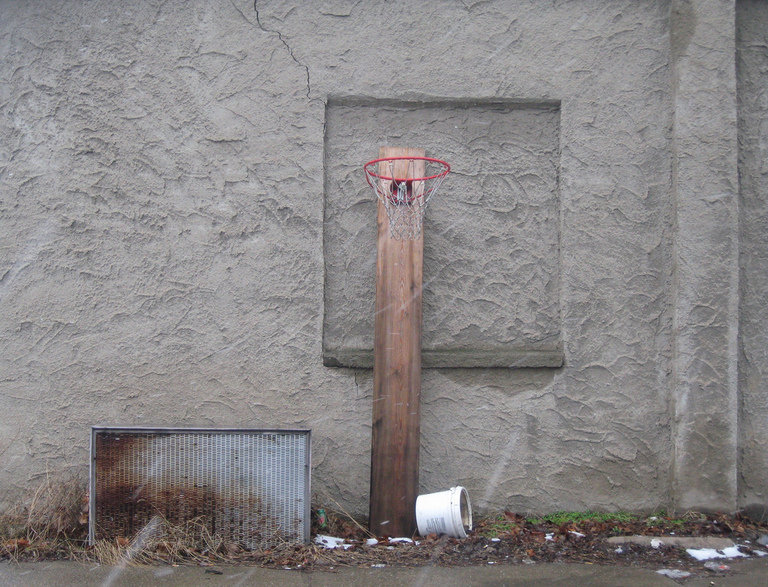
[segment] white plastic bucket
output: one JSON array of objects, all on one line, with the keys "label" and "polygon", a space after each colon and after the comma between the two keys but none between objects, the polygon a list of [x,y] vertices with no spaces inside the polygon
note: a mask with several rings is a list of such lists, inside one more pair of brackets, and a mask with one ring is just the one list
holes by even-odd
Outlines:
[{"label": "white plastic bucket", "polygon": [[468,494],[464,487],[458,486],[445,491],[430,494],[418,495],[416,502],[416,516],[419,534],[423,536],[433,533],[446,535],[458,538],[465,538],[472,527],[472,513]]}]

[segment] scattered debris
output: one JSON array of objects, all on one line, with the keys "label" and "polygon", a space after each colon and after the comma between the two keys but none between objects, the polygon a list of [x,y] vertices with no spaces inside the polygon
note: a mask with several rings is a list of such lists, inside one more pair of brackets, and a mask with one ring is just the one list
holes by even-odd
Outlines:
[{"label": "scattered debris", "polygon": [[661,569],[656,572],[658,573],[672,579],[683,579],[687,578],[691,576],[691,572],[677,569]]},{"label": "scattered debris", "polygon": [[[513,565],[558,562],[641,566],[655,570],[689,572],[693,576],[711,575],[735,557],[768,556],[758,538],[768,535],[768,525],[736,515],[690,513],[678,518],[657,514],[651,518],[627,513],[591,515],[588,511],[571,515],[562,512],[541,517],[528,517],[510,512],[476,520],[475,529],[465,539],[433,534],[418,539],[371,536],[363,522],[354,519],[337,505],[334,509],[326,505],[325,528],[320,528],[321,516],[313,515],[312,544],[285,543],[255,551],[202,532],[197,526],[177,529],[165,524],[140,547],[127,539],[87,545],[83,528],[72,526],[80,533],[57,538],[55,528],[46,534],[27,529],[15,519],[4,525],[0,516],[0,559],[28,561],[57,559],[79,559],[111,564],[128,559],[137,564],[198,564],[207,568],[231,564],[250,564],[279,569],[328,570],[344,566],[384,567],[434,565],[439,566],[505,564]],[[719,555],[714,559],[697,559],[685,551],[710,549]]]},{"label": "scattered debris", "polygon": [[708,548],[694,549],[690,548],[685,551],[692,557],[700,561],[712,559],[743,557],[748,557],[748,555],[741,552],[740,551],[738,546],[733,546],[719,550]]},{"label": "scattered debris", "polygon": [[324,535],[316,535],[314,542],[322,546],[327,549],[333,549],[340,548],[347,549],[352,547],[352,544],[346,544],[344,538],[342,538]]},{"label": "scattered debris", "polygon": [[413,544],[414,540],[410,538],[406,537],[398,537],[394,538],[389,538],[388,542],[391,544],[396,543],[409,543]]},{"label": "scattered debris", "polygon": [[730,566],[722,563],[718,563],[711,561],[704,564],[705,568],[711,571],[718,572],[725,572],[730,570]]},{"label": "scattered debris", "polygon": [[327,518],[325,510],[326,509],[320,508],[317,511],[317,524],[319,528],[323,529],[327,527]]},{"label": "scattered debris", "polygon": [[714,536],[675,536],[669,535],[651,536],[633,535],[631,536],[615,536],[607,538],[608,544],[634,544],[656,548],[662,545],[679,547],[684,548],[711,548],[719,550],[725,548],[732,547],[736,544],[729,538]]}]

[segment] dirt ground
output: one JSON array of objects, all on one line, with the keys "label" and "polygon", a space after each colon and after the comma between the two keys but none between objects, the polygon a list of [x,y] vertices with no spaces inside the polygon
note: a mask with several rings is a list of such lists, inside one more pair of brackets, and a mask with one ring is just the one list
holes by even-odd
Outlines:
[{"label": "dirt ground", "polygon": [[[198,565],[208,567],[229,564],[246,564],[264,567],[318,570],[348,566],[425,566],[514,565],[555,562],[645,567],[651,569],[675,569],[689,572],[694,576],[728,572],[729,560],[697,561],[681,547],[658,544],[654,547],[631,544],[618,545],[608,542],[608,537],[638,535],[659,537],[670,536],[718,537],[731,539],[743,554],[755,558],[768,551],[757,540],[768,538],[768,524],[760,524],[742,515],[690,513],[677,518],[660,513],[650,516],[636,516],[629,514],[563,514],[532,518],[508,512],[478,520],[466,539],[432,535],[407,541],[386,537],[376,537],[375,545],[362,524],[343,514],[330,512],[322,523],[313,512],[312,544],[307,545],[284,542],[258,551],[247,551],[212,537],[202,543],[187,542],[183,534],[166,531],[142,545],[122,538],[90,547],[85,544],[84,529],[53,537],[34,536],[7,538],[0,543],[0,560],[28,561],[62,559],[91,560],[111,564],[124,560],[136,563]],[[314,542],[317,534],[344,538],[344,547],[329,549]]]},{"label": "dirt ground", "polygon": [[729,560],[699,561],[687,553],[685,548],[660,544],[656,547],[633,544],[616,545],[608,542],[608,537],[637,535],[656,537],[672,536],[711,537],[728,538],[739,546],[739,551],[748,556],[757,557],[768,550],[757,543],[761,536],[768,536],[768,525],[756,523],[743,515],[689,513],[681,517],[666,516],[662,513],[649,516],[632,516],[622,513],[613,519],[606,515],[554,515],[543,519],[529,518],[509,512],[497,516],[481,519],[465,540],[432,535],[412,543],[383,539],[373,546],[365,546],[366,535],[362,530],[343,518],[332,519],[325,530],[315,527],[316,532],[347,538],[354,545],[346,550],[336,549],[319,551],[314,559],[299,561],[292,559],[275,560],[277,564],[340,565],[426,565],[532,564],[539,562],[553,562],[641,566],[656,570],[666,568],[688,571],[694,576],[728,571]]}]

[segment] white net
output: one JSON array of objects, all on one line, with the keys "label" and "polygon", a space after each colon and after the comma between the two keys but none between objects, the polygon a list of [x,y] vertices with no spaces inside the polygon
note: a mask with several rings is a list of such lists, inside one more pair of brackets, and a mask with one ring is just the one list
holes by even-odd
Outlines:
[{"label": "white net", "polygon": [[412,240],[418,238],[421,232],[425,210],[428,202],[441,185],[451,168],[447,163],[434,159],[423,157],[393,157],[369,162],[364,168],[368,182],[385,208],[388,216],[391,237],[397,240]]}]

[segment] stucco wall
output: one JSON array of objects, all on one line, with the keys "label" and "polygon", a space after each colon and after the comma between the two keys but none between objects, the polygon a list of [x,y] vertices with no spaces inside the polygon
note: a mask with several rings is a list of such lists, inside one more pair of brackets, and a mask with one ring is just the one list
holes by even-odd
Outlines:
[{"label": "stucco wall", "polygon": [[738,3],[737,25],[739,120],[739,159],[741,239],[740,376],[741,408],[740,501],[745,505],[768,506],[768,458],[765,448],[768,444],[768,429],[765,424],[768,419],[768,169],[768,3],[749,0]]},{"label": "stucco wall", "polygon": [[376,248],[371,246],[376,234],[376,201],[367,182],[360,182],[360,161],[369,160],[381,144],[430,145],[430,152],[449,158],[454,169],[445,193],[432,198],[424,221],[423,364],[427,366],[509,366],[527,360],[525,367],[560,366],[562,362],[560,295],[559,104],[478,101],[394,102],[367,99],[332,100],[327,104],[326,127],[324,247],[325,265],[324,357],[326,364],[373,366],[373,346]]},{"label": "stucco wall", "polygon": [[[420,146],[455,165],[428,217],[425,235],[430,288],[425,289],[425,328],[436,347],[481,346],[489,338],[502,347],[546,348],[561,354],[563,367],[515,369],[475,368],[424,369],[422,391],[422,490],[464,484],[478,509],[504,507],[519,510],[599,508],[645,509],[673,505],[675,474],[696,474],[678,455],[698,453],[698,422],[686,423],[684,402],[699,373],[677,368],[678,358],[700,337],[677,338],[688,314],[675,309],[701,275],[686,274],[679,218],[696,225],[707,213],[684,206],[686,162],[701,151],[673,134],[690,120],[680,92],[689,65],[700,63],[685,41],[733,19],[733,3],[645,1],[519,2],[234,2],[146,2],[117,7],[111,2],[0,2],[0,252],[0,487],[10,500],[49,470],[85,470],[89,425],[311,427],[313,431],[313,488],[359,514],[367,511],[372,377],[371,369],[324,366],[330,338],[353,349],[367,346],[365,307],[372,308],[375,217],[360,168],[383,144],[418,143],[417,125],[432,129]],[[692,499],[718,506],[731,498],[706,488]],[[482,116],[456,115],[457,106],[498,117],[483,131]],[[729,445],[728,428],[710,443]],[[723,83],[707,82],[728,94],[728,75]],[[714,476],[729,465],[714,460]],[[406,107],[412,118],[391,114]]]}]

